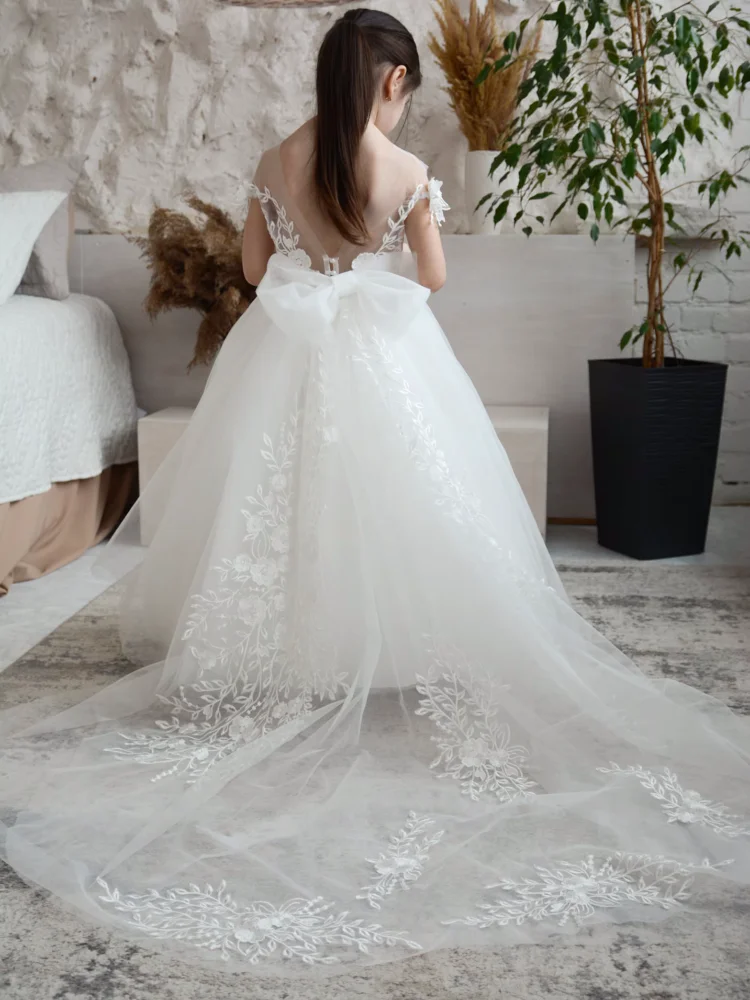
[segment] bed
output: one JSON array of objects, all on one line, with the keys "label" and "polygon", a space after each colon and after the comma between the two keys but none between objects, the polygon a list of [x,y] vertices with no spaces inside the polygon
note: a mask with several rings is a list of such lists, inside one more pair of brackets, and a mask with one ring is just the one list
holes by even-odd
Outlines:
[{"label": "bed", "polygon": [[29,295],[14,295],[0,306],[0,596],[5,595],[13,582],[35,578],[69,562],[113,530],[132,500],[136,489],[136,407],[128,359],[117,322],[110,308],[102,300],[74,293],[61,301]]}]

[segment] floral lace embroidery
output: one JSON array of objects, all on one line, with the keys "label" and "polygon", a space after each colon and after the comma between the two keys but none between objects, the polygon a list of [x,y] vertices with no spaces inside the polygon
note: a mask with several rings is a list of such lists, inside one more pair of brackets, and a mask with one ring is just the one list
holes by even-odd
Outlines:
[{"label": "floral lace embroidery", "polygon": [[287,218],[286,209],[276,200],[267,186],[261,191],[256,185],[250,183],[250,196],[259,199],[269,233],[273,241],[277,253],[282,254],[303,268],[308,270],[312,268],[312,261],[308,254],[299,247],[299,234],[295,232],[293,222]]},{"label": "floral lace embroidery", "polygon": [[422,874],[429,855],[430,849],[440,841],[444,834],[444,829],[430,835],[425,833],[428,827],[435,825],[433,820],[410,811],[404,828],[396,835],[391,837],[387,850],[375,859],[366,859],[379,877],[372,884],[362,888],[363,895],[358,895],[356,899],[367,900],[373,908],[380,909],[382,901],[395,890],[407,890]]},{"label": "floral lace embroidery", "polygon": [[553,919],[562,927],[571,920],[580,926],[599,909],[608,909],[630,903],[636,903],[668,909],[677,907],[691,897],[689,891],[697,873],[717,870],[730,862],[713,865],[707,860],[698,865],[685,864],[659,856],[623,854],[619,853],[597,862],[592,854],[578,863],[559,862],[558,867],[534,866],[537,877],[520,880],[505,879],[486,888],[502,890],[506,895],[477,906],[483,914],[443,922],[447,924],[462,924],[484,929],[494,926],[522,925],[528,921]]},{"label": "floral lace embroidery", "polygon": [[388,220],[387,228],[378,251],[374,256],[379,256],[385,253],[400,251],[402,247],[406,220],[417,203],[421,200],[429,200],[430,213],[433,224],[442,225],[445,220],[445,212],[451,208],[442,196],[442,182],[433,177],[426,185],[420,183],[415,191],[402,205],[396,215]]},{"label": "floral lace embroidery", "polygon": [[292,475],[302,426],[298,409],[281,428],[276,446],[266,433],[261,454],[268,468],[268,485],[258,485],[256,496],[246,497],[248,506],[240,512],[245,520],[244,550],[212,568],[218,584],[191,597],[191,611],[182,637],[199,668],[198,680],[170,695],[157,695],[162,703],[171,709],[171,719],[156,720],[157,732],[120,733],[121,745],[105,749],[119,759],[130,759],[139,763],[171,765],[150,780],[154,781],[180,773],[191,783],[240,746],[263,737],[280,726],[305,718],[318,705],[334,699],[343,687],[344,675],[332,667],[322,670],[298,655],[300,644],[287,635],[287,571],[292,509]]},{"label": "floral lace embroidery", "polygon": [[442,195],[442,182],[435,178],[431,178],[428,182],[426,195],[429,200],[431,217],[433,224],[440,226],[445,222],[445,212],[450,210],[450,207]]},{"label": "floral lace embroidery", "polygon": [[[357,256],[352,265],[366,266],[368,259],[374,259],[386,253],[401,251],[406,219],[416,204],[423,199],[429,199],[432,224],[442,225],[445,220],[445,213],[450,207],[442,196],[442,182],[433,177],[426,185],[420,184],[411,197],[404,202],[395,216],[390,218],[379,248],[375,253],[363,253]],[[286,210],[275,198],[266,186],[262,190],[252,182],[249,187],[249,195],[259,200],[276,251],[306,269],[312,269],[311,257],[299,246],[299,235],[295,230],[293,222],[288,218]],[[338,274],[338,259],[323,255],[325,273],[329,275]]]},{"label": "floral lace embroidery", "polygon": [[741,825],[733,821],[743,821],[743,817],[731,814],[724,805],[702,797],[698,791],[683,788],[679,782],[677,775],[666,768],[660,773],[637,766],[622,768],[611,762],[609,767],[598,767],[597,771],[609,774],[616,773],[637,777],[642,786],[649,791],[652,797],[661,802],[670,823],[699,824],[707,827],[718,834],[731,838],[750,835],[750,825]]},{"label": "floral lace embroidery", "polygon": [[96,882],[105,892],[99,898],[119,911],[131,914],[129,924],[151,937],[188,942],[196,947],[218,951],[224,961],[238,955],[254,965],[278,952],[283,959],[299,959],[308,965],[337,963],[340,958],[324,951],[324,947],[352,948],[367,954],[373,946],[400,946],[413,951],[422,947],[401,932],[388,931],[378,924],[366,924],[360,919],[352,919],[347,912],[330,913],[334,904],[320,899],[291,899],[279,908],[265,901],[256,901],[244,906],[235,902],[222,881],[215,890],[210,884],[202,889],[197,885],[160,891],[152,889],[142,894],[122,894],[100,877]]},{"label": "floral lace embroidery", "polygon": [[481,501],[451,470],[431,423],[427,419],[424,405],[414,392],[386,339],[373,330],[365,338],[359,329],[353,329],[356,347],[353,361],[364,368],[393,408],[393,415],[418,470],[428,476],[436,505],[454,522],[477,533],[479,537],[478,557],[497,566],[514,580],[518,588],[534,596],[542,589],[557,597],[557,592],[544,577],[537,577],[516,562],[512,550],[500,548],[493,524],[481,509]]},{"label": "floral lace embroidery", "polygon": [[462,482],[451,474],[444,452],[440,448],[432,425],[427,421],[423,403],[416,397],[386,340],[375,333],[371,333],[366,342],[359,330],[354,330],[357,348],[353,361],[363,366],[379,386],[383,385],[381,373],[388,377],[389,394],[400,402],[402,412],[399,427],[418,469],[430,477],[437,503],[458,524],[481,524],[486,543],[491,547],[497,547],[489,522],[482,518],[479,499],[465,488]]},{"label": "floral lace embroidery", "polygon": [[430,768],[442,767],[444,772],[437,777],[450,777],[460,782],[463,793],[475,800],[486,794],[495,795],[501,803],[529,798],[537,784],[526,776],[522,768],[529,756],[529,751],[521,746],[512,744],[509,726],[498,719],[499,693],[508,688],[495,685],[488,674],[478,676],[455,650],[440,650],[432,650],[434,660],[426,676],[417,675],[417,690],[422,696],[415,714],[428,717],[435,724],[441,735],[431,737],[440,751]]}]

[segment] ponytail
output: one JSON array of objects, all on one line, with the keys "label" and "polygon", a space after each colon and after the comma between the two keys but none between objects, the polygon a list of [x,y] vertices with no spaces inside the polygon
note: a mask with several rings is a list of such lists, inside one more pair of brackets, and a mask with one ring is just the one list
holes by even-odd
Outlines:
[{"label": "ponytail", "polygon": [[363,30],[356,21],[345,17],[336,22],[325,37],[318,59],[316,84],[318,109],[317,118],[315,181],[319,202],[343,237],[354,244],[366,242],[367,232],[363,212],[362,198],[357,183],[357,158],[360,144],[371,115],[376,95],[375,68],[371,51]]},{"label": "ponytail", "polygon": [[324,38],[318,57],[316,81],[317,113],[314,180],[319,204],[343,237],[350,243],[362,245],[368,240],[368,233],[364,216],[364,199],[358,183],[357,166],[360,143],[369,122],[378,93],[380,69],[386,66],[406,65],[405,86],[413,91],[421,81],[419,58],[413,37],[398,20],[387,14],[366,9],[354,9],[334,23]]}]

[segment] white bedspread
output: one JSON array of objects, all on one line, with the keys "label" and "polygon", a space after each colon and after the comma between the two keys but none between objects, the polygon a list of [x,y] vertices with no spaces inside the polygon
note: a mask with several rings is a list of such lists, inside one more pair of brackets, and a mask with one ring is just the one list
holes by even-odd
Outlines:
[{"label": "white bedspread", "polygon": [[47,491],[52,483],[96,476],[109,466],[136,459],[136,408],[128,359],[117,322],[110,308],[101,300],[76,294],[61,302],[17,294],[0,307],[0,504]]}]

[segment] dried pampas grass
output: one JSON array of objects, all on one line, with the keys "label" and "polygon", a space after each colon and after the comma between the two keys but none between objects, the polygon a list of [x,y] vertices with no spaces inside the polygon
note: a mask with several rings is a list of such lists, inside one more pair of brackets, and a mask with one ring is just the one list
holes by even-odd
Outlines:
[{"label": "dried pampas grass", "polygon": [[435,14],[442,38],[430,35],[429,46],[447,80],[447,92],[471,151],[484,150],[500,150],[515,112],[519,87],[527,75],[538,51],[542,24],[537,25],[535,32],[524,41],[520,54],[501,71],[489,74],[480,85],[475,82],[485,65],[493,63],[505,55],[502,38],[498,35],[494,7],[490,1],[481,13],[476,0],[471,0],[468,18],[463,18],[458,0],[436,0]]},{"label": "dried pampas grass", "polygon": [[186,204],[204,220],[194,223],[187,215],[170,209],[158,208],[152,213],[147,237],[134,238],[151,272],[151,287],[144,304],[149,315],[153,317],[169,309],[180,308],[196,309],[204,316],[198,331],[194,355],[189,367],[211,363],[229,331],[246,309],[255,296],[255,289],[244,279],[241,257],[242,233],[225,212],[191,194],[185,198]]}]

